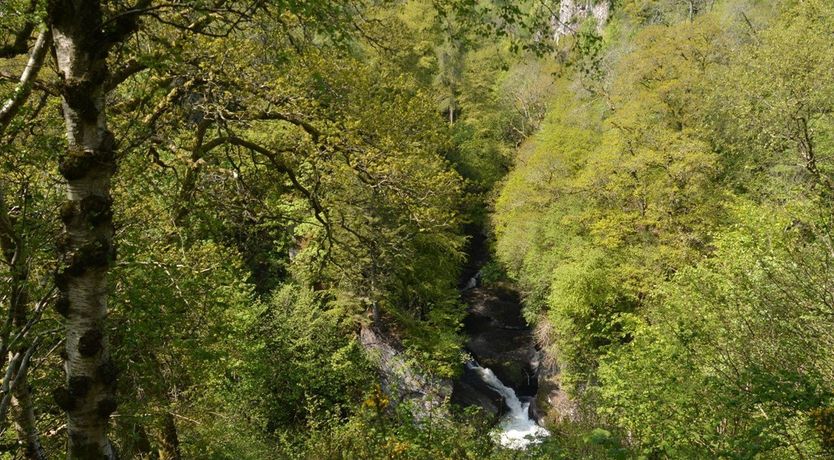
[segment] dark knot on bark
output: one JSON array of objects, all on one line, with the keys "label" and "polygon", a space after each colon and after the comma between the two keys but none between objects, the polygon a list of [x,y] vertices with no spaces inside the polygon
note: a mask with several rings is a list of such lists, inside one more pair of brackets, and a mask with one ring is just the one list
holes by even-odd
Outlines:
[{"label": "dark knot on bark", "polygon": [[102,349],[103,333],[98,329],[91,329],[87,331],[80,337],[78,345],[78,350],[81,355],[85,357],[91,357],[97,354]]},{"label": "dark knot on bark", "polygon": [[54,308],[56,312],[65,318],[69,318],[70,308],[70,302],[69,298],[65,295],[60,295],[54,304]]},{"label": "dark knot on bark", "polygon": [[64,387],[58,387],[52,390],[52,396],[57,406],[61,409],[66,412],[73,410],[75,407],[75,400],[70,396],[70,392]]},{"label": "dark knot on bark", "polygon": [[106,385],[111,386],[115,385],[119,372],[117,367],[111,358],[106,360],[106,361],[97,367],[97,375],[100,381]]},{"label": "dark knot on bark", "polygon": [[75,400],[84,398],[91,390],[93,383],[92,377],[84,376],[74,376],[69,379],[68,386],[68,393],[71,398]]}]

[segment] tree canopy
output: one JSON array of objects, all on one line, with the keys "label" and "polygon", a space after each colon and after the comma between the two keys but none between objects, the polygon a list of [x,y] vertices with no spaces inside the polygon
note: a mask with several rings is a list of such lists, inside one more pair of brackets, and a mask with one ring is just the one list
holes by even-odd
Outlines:
[{"label": "tree canopy", "polygon": [[[828,458],[834,449],[834,358],[832,354],[834,142],[833,11],[825,0],[494,0],[322,1],[7,0],[0,5],[0,275],[0,449],[4,458],[416,458],[732,458],[791,459]],[[420,408],[392,389],[362,333],[372,329],[418,381],[450,385],[464,370],[467,308],[462,291],[472,275],[474,282],[521,290],[526,320],[536,328],[538,359],[556,371],[531,377],[540,390],[532,405],[552,436],[522,451],[506,449],[490,433],[495,419],[443,400],[441,415],[425,417]],[[557,387],[561,405],[541,389]]]}]

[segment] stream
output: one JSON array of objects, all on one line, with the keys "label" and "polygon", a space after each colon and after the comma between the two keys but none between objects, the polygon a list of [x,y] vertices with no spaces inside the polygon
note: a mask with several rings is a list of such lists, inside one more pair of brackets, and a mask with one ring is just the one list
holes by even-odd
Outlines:
[{"label": "stream", "polygon": [[474,237],[470,249],[470,264],[460,284],[462,298],[468,307],[463,329],[467,339],[465,347],[473,359],[465,364],[462,375],[454,384],[452,401],[460,406],[476,406],[482,408],[486,414],[494,416],[496,421],[495,435],[500,444],[508,448],[522,449],[551,434],[537,422],[535,399],[538,392],[538,381],[540,354],[536,347],[531,329],[521,314],[521,298],[515,287],[508,283],[490,283],[482,286],[480,271],[487,261],[488,253],[484,237]]},{"label": "stream", "polygon": [[466,364],[467,369],[477,373],[486,384],[500,393],[509,409],[509,412],[503,415],[498,426],[498,440],[501,445],[515,449],[522,449],[550,435],[548,431],[531,418],[529,414],[530,401],[521,402],[513,389],[503,384],[489,368],[482,367],[473,361]]}]

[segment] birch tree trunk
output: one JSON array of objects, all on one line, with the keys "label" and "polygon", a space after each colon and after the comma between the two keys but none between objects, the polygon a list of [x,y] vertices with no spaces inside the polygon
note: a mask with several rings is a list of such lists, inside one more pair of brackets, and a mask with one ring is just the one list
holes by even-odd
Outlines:
[{"label": "birch tree trunk", "polygon": [[26,379],[25,379],[14,387],[14,395],[11,401],[14,424],[16,430],[20,441],[24,447],[24,457],[30,460],[43,460],[47,458],[44,450],[40,441],[40,436],[37,427],[32,396],[31,386]]},{"label": "birch tree trunk", "polygon": [[115,258],[110,188],[111,178],[115,171],[114,138],[107,128],[105,110],[106,59],[110,44],[103,30],[101,5],[95,0],[58,0],[51,3],[50,15],[57,65],[62,84],[63,111],[67,133],[68,148],[60,160],[60,172],[66,183],[66,200],[61,209],[64,231],[59,247],[61,266],[56,275],[56,284],[60,292],[57,309],[66,318],[66,387],[54,391],[56,401],[68,414],[68,459],[115,459],[116,455],[107,435],[109,417],[116,410],[115,389],[115,366],[109,354],[105,325],[109,268]]},{"label": "birch tree trunk", "polygon": [[[14,332],[21,334],[28,321],[29,293],[29,277],[28,262],[23,238],[15,228],[14,221],[9,215],[3,190],[0,188],[0,246],[5,262],[9,265],[11,273],[9,285],[10,289],[9,316],[12,322]],[[15,382],[11,397],[12,417],[20,442],[24,447],[25,458],[32,460],[41,460],[47,458],[42,447],[36,421],[30,385],[27,380],[27,373],[12,358],[13,354],[26,352],[29,340],[22,340],[10,351],[9,343],[12,330],[7,330],[2,335],[1,353],[9,352],[5,361],[11,367],[10,380]]]}]

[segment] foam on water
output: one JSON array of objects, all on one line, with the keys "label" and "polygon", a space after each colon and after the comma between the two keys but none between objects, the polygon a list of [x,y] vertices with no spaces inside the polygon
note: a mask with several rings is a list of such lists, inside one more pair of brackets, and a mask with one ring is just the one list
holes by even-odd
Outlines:
[{"label": "foam on water", "polygon": [[494,374],[491,369],[482,367],[474,362],[467,363],[467,368],[477,373],[484,382],[504,397],[506,403],[510,410],[500,421],[498,439],[501,445],[515,449],[522,449],[533,443],[540,442],[542,438],[551,434],[529,417],[529,402],[522,403],[512,388],[507,387]]}]

